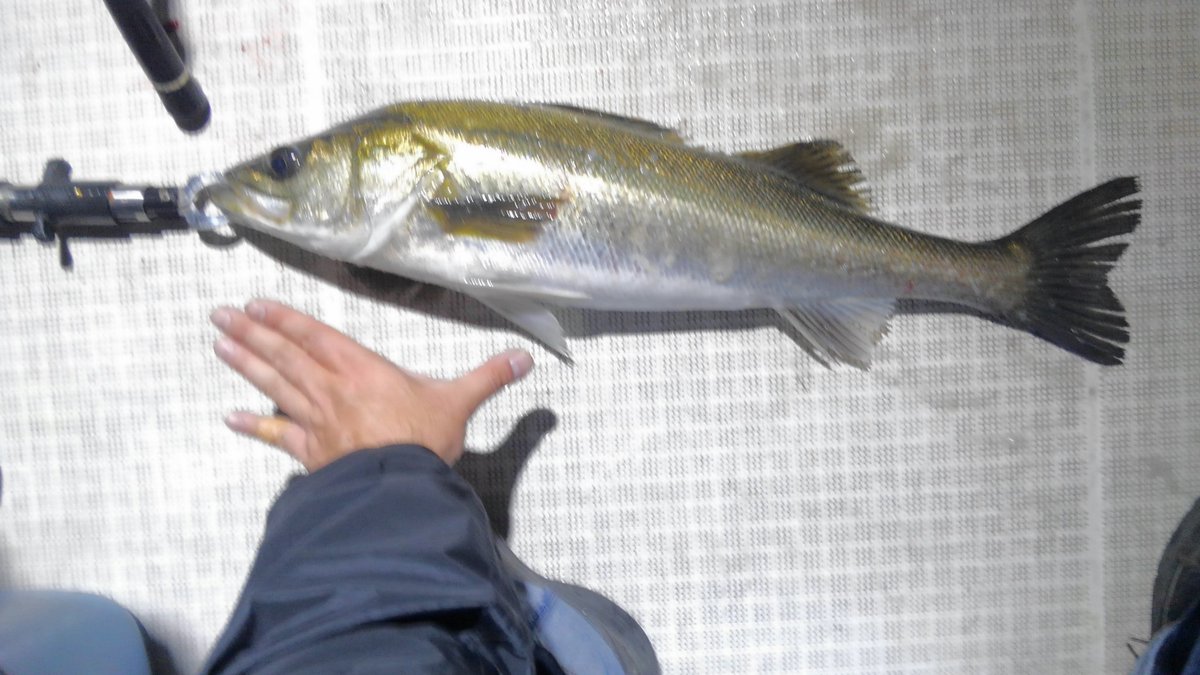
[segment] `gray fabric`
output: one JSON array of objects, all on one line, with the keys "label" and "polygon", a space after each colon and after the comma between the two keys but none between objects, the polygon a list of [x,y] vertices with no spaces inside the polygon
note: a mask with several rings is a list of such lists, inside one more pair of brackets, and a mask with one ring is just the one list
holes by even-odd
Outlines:
[{"label": "gray fabric", "polygon": [[540,367],[474,419],[467,445],[485,453],[501,446],[525,414],[549,408],[558,422],[529,455],[518,478],[502,454],[476,474],[484,494],[511,492],[513,550],[545,574],[596,588],[630,610],[651,635],[667,672],[1124,672],[1133,664],[1125,641],[1147,637],[1151,585],[1160,549],[1200,485],[1197,346],[1200,221],[1200,5],[1182,0],[885,3],[877,0],[465,2],[195,0],[183,4],[199,77],[214,102],[214,125],[199,137],[178,133],[98,2],[0,2],[0,179],[33,183],[51,155],[70,158],[81,177],[180,182],[393,100],[451,96],[564,101],[679,126],[692,141],[727,150],[762,149],[810,136],[842,139],[863,166],[880,216],[928,231],[970,239],[997,236],[1107,176],[1134,174],[1144,179],[1145,220],[1112,280],[1129,311],[1134,335],[1126,366],[1102,371],[1021,334],[972,318],[907,314],[894,321],[871,373],[822,370],[779,331],[772,316],[571,314],[564,319],[577,364],[564,365],[479,307],[455,296],[372,289],[334,266],[300,256],[280,265],[251,246],[209,249],[190,237],[76,244],[77,271],[61,273],[52,252],[30,242],[0,242],[0,458],[7,490],[0,513],[0,582],[98,591],[131,608],[189,671],[196,668],[227,616],[253,557],[266,509],[293,465],[285,457],[228,433],[219,420],[230,407],[270,410],[270,404],[210,356],[212,306],[266,294],[296,303],[399,362],[431,374],[452,374],[514,343],[533,348]]}]

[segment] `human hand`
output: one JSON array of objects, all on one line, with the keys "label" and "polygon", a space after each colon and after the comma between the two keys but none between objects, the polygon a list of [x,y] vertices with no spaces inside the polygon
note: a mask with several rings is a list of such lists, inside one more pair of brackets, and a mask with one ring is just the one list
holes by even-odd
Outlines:
[{"label": "human hand", "polygon": [[407,443],[425,446],[452,467],[461,457],[467,421],[484,402],[506,386],[522,378],[533,366],[532,357],[523,350],[511,350],[495,356],[468,373],[454,380],[439,380],[405,371],[345,335],[307,315],[274,301],[254,300],[242,311],[227,307],[216,309],[211,320],[225,335],[214,344],[219,357],[277,404],[286,417],[234,412],[225,419],[231,429],[281,448],[312,472],[355,450]]}]

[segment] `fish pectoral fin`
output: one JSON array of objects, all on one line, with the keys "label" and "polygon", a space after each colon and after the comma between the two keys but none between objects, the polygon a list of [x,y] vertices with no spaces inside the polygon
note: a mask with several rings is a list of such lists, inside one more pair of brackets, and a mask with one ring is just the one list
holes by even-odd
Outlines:
[{"label": "fish pectoral fin", "polygon": [[868,369],[874,347],[887,331],[887,322],[894,312],[895,300],[890,298],[836,298],[811,300],[788,307],[781,305],[773,307],[798,333],[815,358],[828,367],[833,363],[845,363],[864,370]]},{"label": "fish pectoral fin", "polygon": [[620,129],[637,133],[667,142],[683,145],[685,141],[678,131],[651,121],[613,114],[583,107],[561,104],[538,104],[539,107],[552,109],[601,122]]},{"label": "fish pectoral fin", "polygon": [[561,197],[553,197],[526,195],[482,195],[463,197],[449,195],[442,193],[427,200],[427,205],[444,231],[448,234],[498,240],[513,243],[525,243],[537,237],[545,224],[555,220],[565,199]]},{"label": "fish pectoral fin", "polygon": [[870,207],[867,191],[860,184],[865,180],[854,159],[840,143],[830,140],[816,140],[816,141],[796,143],[765,151],[741,153],[742,158],[765,165],[794,179],[845,207],[864,214]]},{"label": "fish pectoral fin", "polygon": [[520,296],[489,293],[476,293],[468,289],[464,292],[503,316],[565,359],[572,360],[561,326],[553,313],[537,301]]}]

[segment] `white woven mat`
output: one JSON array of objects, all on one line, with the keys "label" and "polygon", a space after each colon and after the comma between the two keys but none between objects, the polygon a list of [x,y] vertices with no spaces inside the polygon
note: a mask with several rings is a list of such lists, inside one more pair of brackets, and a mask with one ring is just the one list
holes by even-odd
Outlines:
[{"label": "white woven mat", "polygon": [[[1200,271],[1200,6],[1190,2],[1046,2],[892,2],[405,1],[187,2],[183,17],[216,118],[205,134],[188,138],[173,128],[100,3],[87,0],[0,3],[0,178],[34,183],[47,157],[67,156],[81,177],[176,183],[392,100],[451,96],[566,101],[678,125],[695,141],[728,150],[769,147],[812,135],[845,140],[865,168],[884,218],[961,238],[996,236],[1104,177],[1134,173],[1144,180],[1145,220],[1113,280],[1135,327],[1127,366],[1101,370],[1014,331],[964,316],[904,316],[896,320],[871,373],[824,371],[761,316],[569,316],[578,364],[569,368],[539,349],[537,373],[484,410],[470,429],[469,446],[492,451],[517,427],[515,443],[470,467],[483,492],[499,504],[514,476],[513,455],[540,437],[512,491],[513,547],[542,571],[601,589],[627,606],[647,627],[669,672],[1124,672],[1129,637],[1147,637],[1151,578],[1166,535],[1200,489],[1197,332]],[[252,557],[267,506],[293,466],[287,459],[232,435],[219,422],[225,410],[267,403],[210,355],[209,309],[263,294],[296,303],[411,368],[448,375],[524,338],[460,300],[432,298],[432,314],[400,308],[326,264],[318,277],[283,266],[248,245],[221,251],[180,237],[76,245],[77,269],[68,275],[33,241],[0,242],[0,460],[5,480],[0,519],[0,583],[109,593],[135,611],[186,671],[196,666],[227,615]]]}]

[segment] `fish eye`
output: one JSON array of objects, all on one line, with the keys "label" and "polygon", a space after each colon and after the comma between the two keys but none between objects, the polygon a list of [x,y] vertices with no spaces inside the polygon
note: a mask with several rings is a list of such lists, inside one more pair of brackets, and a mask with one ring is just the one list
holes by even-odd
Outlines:
[{"label": "fish eye", "polygon": [[276,149],[270,154],[269,165],[274,178],[278,180],[284,180],[294,176],[303,165],[303,160],[300,152],[295,146],[284,146]]}]

